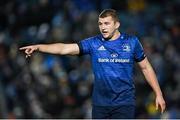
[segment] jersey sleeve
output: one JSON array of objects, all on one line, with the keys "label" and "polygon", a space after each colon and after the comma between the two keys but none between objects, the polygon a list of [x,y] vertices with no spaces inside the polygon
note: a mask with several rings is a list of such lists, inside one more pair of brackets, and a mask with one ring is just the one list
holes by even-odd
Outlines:
[{"label": "jersey sleeve", "polygon": [[134,50],[135,48],[135,53],[134,57],[136,62],[139,62],[145,59],[146,56],[143,48],[142,45],[137,37],[135,37],[135,46]]},{"label": "jersey sleeve", "polygon": [[78,44],[80,51],[80,55],[89,54],[91,53],[91,38],[86,38],[88,39],[85,39],[79,42]]}]

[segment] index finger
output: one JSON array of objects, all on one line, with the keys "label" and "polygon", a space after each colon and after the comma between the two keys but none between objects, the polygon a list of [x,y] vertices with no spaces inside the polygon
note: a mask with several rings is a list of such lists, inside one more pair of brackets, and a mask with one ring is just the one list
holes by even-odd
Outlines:
[{"label": "index finger", "polygon": [[161,114],[164,112],[165,108],[165,104],[161,104]]},{"label": "index finger", "polygon": [[19,50],[24,50],[28,48],[29,47],[23,47],[19,48]]}]

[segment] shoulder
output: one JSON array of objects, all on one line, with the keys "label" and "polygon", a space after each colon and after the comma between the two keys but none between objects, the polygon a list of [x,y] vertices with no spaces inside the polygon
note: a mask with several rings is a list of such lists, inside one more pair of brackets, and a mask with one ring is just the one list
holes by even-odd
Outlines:
[{"label": "shoulder", "polygon": [[128,40],[135,41],[133,40],[138,40],[138,37],[137,36],[132,34],[122,33],[123,37]]},{"label": "shoulder", "polygon": [[124,39],[128,41],[130,43],[135,45],[135,44],[139,43],[139,39],[136,35],[124,33],[123,34]]},{"label": "shoulder", "polygon": [[101,35],[97,35],[95,36],[89,37],[82,40],[81,41],[81,42],[85,42],[94,43],[98,42],[102,40],[102,36]]},{"label": "shoulder", "polygon": [[90,41],[97,40],[101,40],[102,38],[102,36],[101,35],[97,35],[95,36],[89,37],[84,40],[92,40]]}]

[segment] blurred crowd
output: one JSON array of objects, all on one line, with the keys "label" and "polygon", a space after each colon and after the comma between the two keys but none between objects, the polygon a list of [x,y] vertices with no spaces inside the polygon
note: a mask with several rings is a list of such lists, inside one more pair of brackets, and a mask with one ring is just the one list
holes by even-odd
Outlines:
[{"label": "blurred crowd", "polygon": [[180,118],[180,104],[177,102],[180,101],[180,40],[180,12],[180,0],[91,0],[5,0],[1,0],[0,3],[0,118],[91,118],[91,96],[93,84],[93,74],[90,61],[89,56],[61,56],[42,53],[36,53],[30,58],[26,59],[24,53],[19,51],[19,47],[27,45],[43,43],[44,44],[60,42],[67,43],[78,42],[83,39],[94,35],[99,34],[97,21],[99,13],[106,8],[112,8],[118,11],[121,24],[120,31],[137,35],[142,43],[146,53],[156,72],[167,106],[166,112],[162,114],[155,110],[154,102],[155,98],[154,94],[137,65],[135,65],[134,80],[136,91],[136,100],[137,104],[136,111],[136,118]]}]

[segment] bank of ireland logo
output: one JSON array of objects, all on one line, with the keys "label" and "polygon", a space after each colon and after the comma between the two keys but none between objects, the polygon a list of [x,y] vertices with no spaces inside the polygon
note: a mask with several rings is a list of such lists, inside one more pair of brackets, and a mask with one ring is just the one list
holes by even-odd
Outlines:
[{"label": "bank of ireland logo", "polygon": [[111,57],[114,58],[118,57],[118,54],[117,53],[113,53],[112,52]]},{"label": "bank of ireland logo", "polygon": [[131,50],[130,45],[126,43],[122,45],[122,50],[126,52],[132,51]]}]

